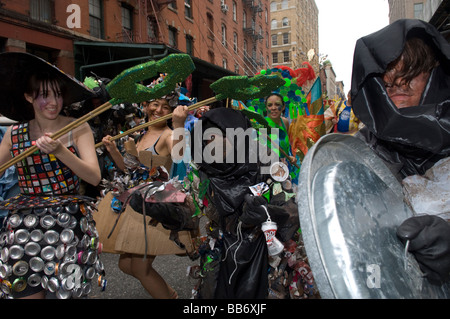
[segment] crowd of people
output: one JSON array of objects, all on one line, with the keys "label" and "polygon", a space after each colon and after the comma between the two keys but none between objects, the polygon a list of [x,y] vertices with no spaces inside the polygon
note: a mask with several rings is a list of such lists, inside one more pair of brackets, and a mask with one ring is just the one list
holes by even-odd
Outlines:
[{"label": "crowd of people", "polygon": [[[199,262],[189,273],[199,281],[193,289],[193,298],[203,299],[224,298],[291,299],[320,298],[320,292],[314,281],[314,269],[310,268],[302,239],[295,189],[286,170],[297,158],[290,148],[289,133],[290,120],[284,117],[284,96],[274,93],[265,98],[267,124],[279,130],[272,143],[262,144],[249,135],[241,145],[241,135],[229,136],[229,130],[245,132],[253,128],[251,120],[242,112],[234,108],[209,106],[190,112],[187,105],[195,103],[183,95],[178,86],[170,94],[141,103],[139,116],[146,116],[142,121],[153,122],[171,113],[171,120],[157,123],[117,141],[109,133],[101,136],[103,151],[110,161],[99,160],[91,127],[87,122],[54,140],[52,134],[70,125],[76,119],[62,114],[65,105],[93,98],[93,94],[79,83],[39,58],[25,53],[0,53],[0,69],[13,68],[11,83],[24,83],[2,92],[1,113],[18,122],[6,129],[0,148],[0,165],[17,158],[15,165],[20,195],[5,195],[0,207],[4,213],[0,231],[0,296],[6,298],[80,298],[89,294],[95,281],[105,289],[108,271],[102,265],[100,238],[109,238],[110,234],[99,234],[95,220],[97,204],[111,191],[114,200],[106,207],[118,216],[112,231],[123,233],[117,221],[130,209],[144,216],[141,238],[147,244],[146,224],[161,225],[167,230],[170,243],[186,249],[186,255]],[[400,20],[356,42],[351,89],[346,101],[329,107],[325,113],[326,133],[344,133],[361,139],[383,160],[400,182],[411,176],[425,176],[433,168],[448,177],[450,146],[450,45],[434,27],[420,20]],[[448,202],[439,212],[427,212],[416,206],[410,207],[419,215],[406,220],[397,230],[399,239],[408,244],[427,279],[436,286],[448,282],[450,274],[450,227],[445,217],[449,207]],[[120,250],[119,269],[136,278],[154,299],[178,298],[177,293],[152,266],[155,256],[146,246],[140,252]],[[261,147],[278,159],[268,173],[260,169],[265,165],[256,154]],[[428,180],[438,201],[448,197],[450,183],[438,184]],[[79,189],[82,182],[99,191],[96,199]],[[189,233],[191,250],[178,237],[182,232]],[[167,165],[150,166],[147,157],[164,160]],[[21,159],[21,154],[34,145],[34,152]],[[205,229],[199,229],[199,218],[207,218]],[[117,235],[115,245],[131,238]],[[174,155],[174,148],[185,153]]]}]

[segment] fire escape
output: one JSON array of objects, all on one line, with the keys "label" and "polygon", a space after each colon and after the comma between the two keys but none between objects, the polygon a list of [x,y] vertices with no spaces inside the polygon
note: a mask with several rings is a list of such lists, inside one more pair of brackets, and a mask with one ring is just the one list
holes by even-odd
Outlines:
[{"label": "fire escape", "polygon": [[251,22],[247,21],[246,22],[243,27],[244,34],[248,36],[252,41],[252,51],[251,55],[247,52],[244,53],[244,61],[251,64],[256,70],[264,64],[257,60],[256,52],[257,42],[264,39],[262,27],[257,31],[256,22],[256,17],[258,13],[263,11],[263,6],[260,0],[243,0],[244,7],[248,9],[247,12],[251,12]]},{"label": "fire escape", "polygon": [[147,18],[149,25],[148,43],[161,43],[161,42],[165,43],[164,35],[161,31],[161,27],[159,23],[158,18],[160,12],[163,7],[171,3],[175,3],[176,5],[176,0],[146,0],[146,4]]}]

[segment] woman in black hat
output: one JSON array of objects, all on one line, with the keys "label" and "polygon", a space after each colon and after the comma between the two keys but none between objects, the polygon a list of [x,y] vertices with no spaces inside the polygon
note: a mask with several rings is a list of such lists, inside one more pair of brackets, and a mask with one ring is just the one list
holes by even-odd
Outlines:
[{"label": "woman in black hat", "polygon": [[4,164],[35,144],[39,150],[16,164],[21,194],[4,202],[0,202],[0,206],[10,211],[7,221],[1,231],[2,266],[1,271],[3,297],[26,298],[45,298],[45,289],[60,298],[80,297],[91,290],[90,281],[102,271],[102,266],[97,257],[98,247],[96,230],[92,222],[90,200],[78,195],[80,179],[96,186],[102,180],[95,150],[93,134],[87,123],[82,124],[57,140],[51,139],[52,135],[70,124],[74,119],[61,114],[64,106],[93,96],[89,90],[48,63],[32,55],[24,53],[0,53],[0,73],[2,89],[0,93],[0,113],[19,122],[8,129],[0,146],[0,165]]}]

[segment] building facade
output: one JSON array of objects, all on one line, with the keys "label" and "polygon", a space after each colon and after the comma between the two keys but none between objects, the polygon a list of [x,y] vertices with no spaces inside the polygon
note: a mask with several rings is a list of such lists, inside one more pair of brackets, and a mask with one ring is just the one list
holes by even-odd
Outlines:
[{"label": "building facade", "polygon": [[314,0],[274,0],[270,2],[271,24],[271,40],[272,48],[271,52],[272,58],[272,67],[279,65],[286,66],[295,69],[300,68],[303,62],[309,60],[308,53],[315,53],[310,62],[317,74],[319,69],[319,61],[317,56],[319,47],[318,28],[318,16],[319,14],[317,6]]},{"label": "building facade", "polygon": [[192,93],[199,98],[210,97],[213,93],[208,88],[211,83],[224,76],[239,74],[252,75],[258,72],[261,68],[269,66],[270,52],[269,0],[113,0],[1,0],[0,5],[0,52],[9,51],[21,51],[35,54],[56,65],[64,71],[81,79],[93,73],[99,76],[112,78],[126,68],[148,60],[158,60],[172,53],[187,53],[191,55],[196,66],[192,77],[193,85],[198,91]]}]

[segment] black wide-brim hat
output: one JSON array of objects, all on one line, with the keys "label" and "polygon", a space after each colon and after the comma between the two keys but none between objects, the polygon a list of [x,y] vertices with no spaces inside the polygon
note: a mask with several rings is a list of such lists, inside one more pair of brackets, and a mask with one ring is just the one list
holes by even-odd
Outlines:
[{"label": "black wide-brim hat", "polygon": [[61,81],[67,89],[64,95],[64,106],[65,106],[94,97],[94,92],[79,81],[65,73],[45,60],[31,54],[23,52],[6,52],[0,54],[0,114],[10,119],[17,121],[28,121],[34,118],[34,111],[31,104],[25,100],[24,94],[29,79],[32,74],[42,72],[46,72],[53,75]]}]

